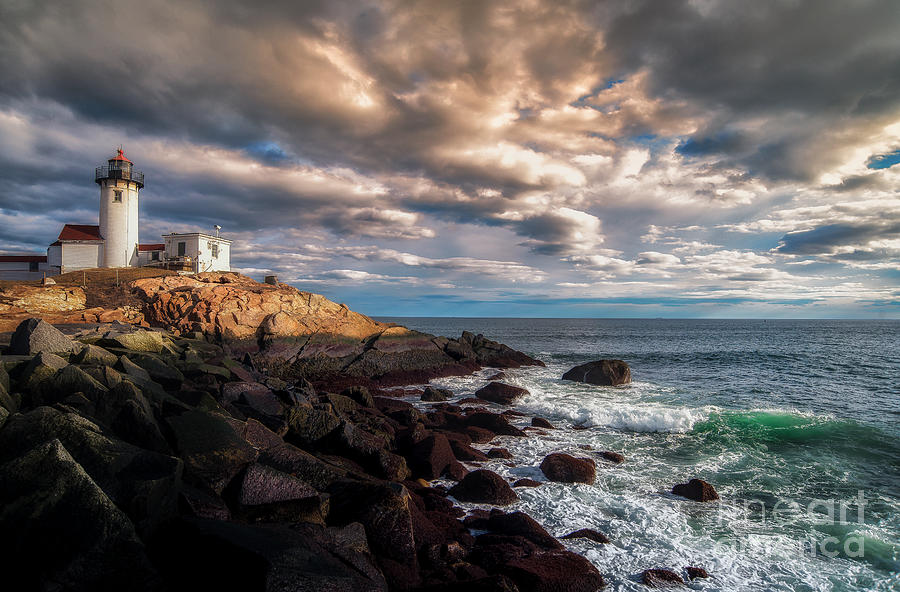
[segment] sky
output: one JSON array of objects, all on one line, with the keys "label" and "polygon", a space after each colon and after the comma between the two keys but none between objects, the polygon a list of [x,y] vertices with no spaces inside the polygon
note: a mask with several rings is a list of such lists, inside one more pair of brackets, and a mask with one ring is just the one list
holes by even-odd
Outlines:
[{"label": "sky", "polygon": [[158,242],[162,233],[222,230],[233,242],[232,266],[259,280],[265,273],[375,316],[900,318],[900,2],[827,0],[565,2],[556,0],[436,1],[118,0],[113,2],[2,0],[0,4],[0,253],[42,252],[65,223],[97,223],[99,192],[91,174],[121,145],[147,180],[141,195],[141,242]]}]

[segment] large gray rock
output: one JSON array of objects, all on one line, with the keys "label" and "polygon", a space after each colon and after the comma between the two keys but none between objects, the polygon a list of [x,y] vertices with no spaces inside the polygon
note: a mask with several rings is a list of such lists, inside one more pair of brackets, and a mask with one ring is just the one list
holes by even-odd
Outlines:
[{"label": "large gray rock", "polygon": [[85,365],[101,365],[112,366],[116,363],[118,358],[116,355],[101,347],[96,345],[89,344],[84,346],[82,350],[73,358],[73,362]]},{"label": "large gray rock", "polygon": [[130,360],[148,373],[151,379],[167,388],[174,389],[179,388],[185,379],[181,371],[166,362],[160,357],[155,355],[143,353],[136,353],[129,356]]},{"label": "large gray rock", "polygon": [[19,384],[25,389],[29,391],[33,390],[42,382],[52,377],[55,373],[68,365],[64,359],[54,354],[46,352],[42,352],[37,355],[27,364],[19,377]]},{"label": "large gray rock", "polygon": [[77,365],[68,365],[40,383],[38,389],[44,402],[54,402],[62,400],[71,395],[81,393],[91,401],[96,401],[103,397],[108,390],[105,386],[89,375]]},{"label": "large gray rock", "polygon": [[131,382],[123,381],[115,385],[105,396],[98,399],[95,403],[96,417],[110,427],[117,436],[125,441],[145,449],[171,455],[171,450],[159,427],[149,402],[140,389]]},{"label": "large gray rock", "polygon": [[200,487],[220,494],[235,476],[257,458],[259,452],[244,439],[240,437],[223,417],[197,410],[192,410],[165,419],[174,435],[177,450],[185,464],[185,479]]},{"label": "large gray rock", "polygon": [[128,518],[75,460],[57,438],[37,446],[23,455],[0,467],[0,533],[0,555],[3,559],[3,587],[9,590],[150,590],[157,588],[159,581],[144,552],[144,548]]},{"label": "large gray rock", "polygon": [[175,514],[177,499],[177,491],[181,481],[182,464],[179,459],[149,451],[109,437],[97,424],[75,413],[65,413],[49,407],[39,407],[27,413],[10,416],[0,435],[0,462],[10,460],[45,442],[58,438],[66,449],[91,478],[134,522],[140,533],[150,532],[161,522]]},{"label": "large gray rock", "polygon": [[603,386],[613,386],[630,383],[632,379],[630,367],[622,360],[604,359],[586,363],[575,367],[565,373],[562,378],[568,380]]},{"label": "large gray rock", "polygon": [[154,331],[135,330],[130,332],[123,332],[113,331],[107,332],[99,342],[101,346],[122,348],[138,352],[159,353],[163,351],[164,345],[163,335],[161,333]]},{"label": "large gray rock", "polygon": [[11,339],[8,353],[16,355],[33,355],[41,352],[58,353],[78,352],[83,346],[69,338],[53,326],[39,318],[30,318],[20,323]]}]

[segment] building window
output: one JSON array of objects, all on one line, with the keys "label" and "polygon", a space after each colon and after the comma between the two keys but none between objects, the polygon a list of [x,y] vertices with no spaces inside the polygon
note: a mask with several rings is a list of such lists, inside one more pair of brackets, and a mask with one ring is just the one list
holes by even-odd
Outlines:
[{"label": "building window", "polygon": [[114,202],[122,202],[122,198],[123,192],[122,190],[114,190]]},{"label": "building window", "polygon": [[31,272],[35,272],[39,271],[39,263],[37,262],[29,262],[29,271]]},{"label": "building window", "polygon": [[217,244],[213,244],[211,245],[211,249],[212,257],[214,258],[218,258],[219,254],[219,245]]},{"label": "building window", "polygon": [[186,242],[178,242],[177,245],[177,256],[182,257],[184,257],[186,253]]},{"label": "building window", "polygon": [[159,261],[160,259],[160,252],[158,251],[154,251],[152,252],[151,253],[151,261]]}]

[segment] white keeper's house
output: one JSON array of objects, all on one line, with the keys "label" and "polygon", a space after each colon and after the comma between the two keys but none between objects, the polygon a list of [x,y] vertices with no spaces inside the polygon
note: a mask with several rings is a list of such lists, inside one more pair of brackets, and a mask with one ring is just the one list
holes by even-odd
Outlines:
[{"label": "white keeper's house", "polygon": [[46,255],[34,254],[0,254],[0,279],[13,280],[28,280],[91,268],[160,267],[186,273],[213,271],[230,271],[230,241],[219,236],[219,227],[215,226],[215,234],[199,233],[174,233],[162,235],[163,243],[139,243],[139,192],[144,186],[144,174],[137,170],[120,147],[106,165],[95,168],[95,181],[100,187],[99,225],[65,224],[56,241],[48,247]]}]

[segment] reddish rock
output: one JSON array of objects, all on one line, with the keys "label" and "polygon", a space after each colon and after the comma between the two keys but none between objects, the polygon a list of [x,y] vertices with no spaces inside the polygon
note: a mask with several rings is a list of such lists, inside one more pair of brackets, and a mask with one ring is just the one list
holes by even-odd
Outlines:
[{"label": "reddish rock", "polygon": [[573,368],[565,373],[562,378],[568,380],[603,386],[613,386],[630,383],[632,378],[628,364],[621,360],[604,359],[586,363]]},{"label": "reddish rock", "polygon": [[625,458],[622,454],[611,451],[601,451],[596,453],[596,455],[610,462],[615,464],[619,464],[625,461]]},{"label": "reddish rock", "polygon": [[492,382],[475,392],[476,397],[492,402],[505,405],[510,405],[517,399],[528,394],[526,389],[499,382]]},{"label": "reddish rock", "polygon": [[449,490],[449,494],[462,501],[476,503],[486,503],[498,505],[507,505],[518,500],[518,496],[501,476],[489,470],[477,470],[468,473],[462,480]]},{"label": "reddish rock", "polygon": [[684,581],[681,576],[671,570],[663,569],[648,569],[643,572],[641,578],[641,582],[645,585],[652,588],[663,588],[684,585]]},{"label": "reddish rock", "polygon": [[513,483],[513,487],[538,487],[542,485],[542,483],[528,478],[524,478],[518,480]]},{"label": "reddish rock", "polygon": [[494,447],[489,450],[487,454],[488,458],[511,459],[514,457],[509,450],[505,448],[499,447]]},{"label": "reddish rock", "polygon": [[700,502],[714,501],[720,498],[713,486],[708,482],[698,479],[691,479],[687,484],[678,484],[673,487],[672,493],[676,495]]},{"label": "reddish rock", "polygon": [[587,539],[602,544],[607,544],[611,542],[604,534],[592,529],[580,529],[559,538],[563,539]]},{"label": "reddish rock", "polygon": [[486,455],[482,452],[456,439],[450,439],[450,443],[454,454],[458,460],[466,462],[483,462],[489,460],[488,455]]},{"label": "reddish rock", "polygon": [[547,420],[543,418],[539,417],[533,417],[531,423],[531,425],[534,427],[549,429],[555,429],[555,427]]},{"label": "reddish rock", "polygon": [[508,513],[496,510],[490,514],[487,526],[492,532],[512,536],[519,536],[523,537],[541,548],[551,550],[565,548],[558,540],[551,535],[537,522],[525,513],[520,511]]},{"label": "reddish rock", "polygon": [[690,580],[701,578],[710,578],[707,570],[701,567],[691,566],[686,566],[685,569]]},{"label": "reddish rock", "polygon": [[[489,430],[497,435],[524,436],[525,432],[511,425],[505,417],[494,413],[477,411],[467,416],[466,421],[469,426],[483,428]],[[472,441],[476,441],[474,437]]]},{"label": "reddish rock", "polygon": [[425,438],[415,445],[407,457],[408,464],[414,476],[430,480],[436,479],[442,475],[451,463],[456,461],[447,438],[443,434],[437,433]]},{"label": "reddish rock", "polygon": [[465,429],[465,434],[470,438],[473,443],[479,443],[481,444],[488,443],[496,437],[495,433],[485,428],[470,426]]},{"label": "reddish rock", "polygon": [[501,371],[494,374],[486,379],[488,381],[496,381],[505,380],[507,377],[506,373],[502,371]]},{"label": "reddish rock", "polygon": [[593,460],[586,458],[576,458],[570,455],[562,453],[552,453],[543,460],[540,467],[545,476],[551,481],[569,483],[584,483],[593,484],[595,477],[595,464]]},{"label": "reddish rock", "polygon": [[513,580],[521,592],[595,592],[605,585],[603,577],[590,561],[579,555],[566,551],[553,551],[540,553],[512,560],[501,571]]}]

